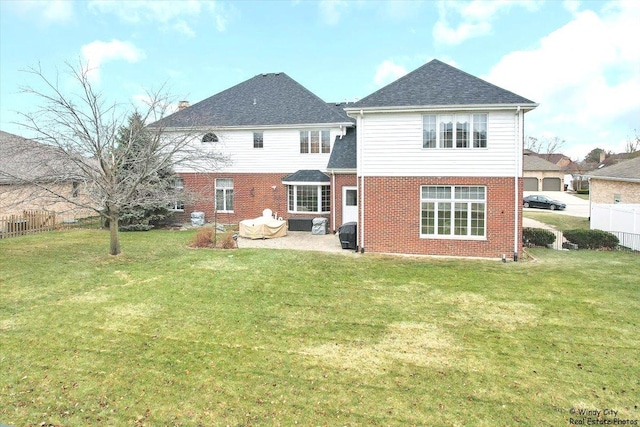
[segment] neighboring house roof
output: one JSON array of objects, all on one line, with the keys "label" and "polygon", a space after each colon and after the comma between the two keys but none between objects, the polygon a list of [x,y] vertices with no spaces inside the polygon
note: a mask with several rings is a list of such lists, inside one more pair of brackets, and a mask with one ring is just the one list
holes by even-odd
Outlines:
[{"label": "neighboring house roof", "polygon": [[327,168],[329,170],[339,170],[344,169],[351,170],[355,170],[357,166],[356,135],[357,131],[355,128],[348,128],[345,135],[341,138],[337,137],[331,153]]},{"label": "neighboring house roof", "polygon": [[540,157],[533,155],[523,155],[523,171],[561,171],[561,168],[555,164]]},{"label": "neighboring house roof", "polygon": [[6,185],[33,182],[58,181],[71,181],[78,176],[72,172],[77,170],[71,161],[55,147],[39,143],[35,141],[2,131],[0,131],[0,184]]},{"label": "neighboring house roof", "polygon": [[251,127],[308,124],[349,124],[353,122],[334,106],[330,106],[314,94],[284,73],[269,73],[256,76],[164,118],[150,126],[159,125],[169,127]]},{"label": "neighboring house roof", "polygon": [[531,109],[537,106],[534,102],[435,59],[355,103],[347,106],[347,112],[351,109],[383,107],[437,106],[488,105],[517,105]]},{"label": "neighboring house roof", "polygon": [[283,178],[283,183],[294,183],[298,182],[309,183],[321,183],[330,181],[329,176],[318,170],[300,170],[296,172]]},{"label": "neighboring house roof", "polygon": [[634,182],[640,182],[640,156],[633,159],[623,161],[613,165],[588,173],[588,176],[598,179],[625,181]]}]

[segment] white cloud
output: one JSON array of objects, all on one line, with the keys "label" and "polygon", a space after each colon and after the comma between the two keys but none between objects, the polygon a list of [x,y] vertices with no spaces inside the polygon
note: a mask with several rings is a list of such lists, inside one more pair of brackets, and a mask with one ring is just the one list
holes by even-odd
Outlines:
[{"label": "white cloud", "polygon": [[103,63],[114,60],[124,60],[128,62],[137,62],[145,57],[144,52],[129,42],[123,42],[115,39],[109,42],[95,41],[81,47],[81,53],[86,63],[90,79],[95,82],[99,81],[100,77],[100,68]]},{"label": "white cloud", "polygon": [[637,26],[640,21],[640,4],[633,1],[618,3],[597,13],[589,10],[576,13],[572,21],[542,39],[536,49],[514,52],[506,55],[491,71],[486,79],[542,104],[529,116],[528,130],[551,132],[571,144],[597,145],[619,147],[638,123],[640,113],[640,78],[638,64],[640,64],[640,45],[631,34],[637,34]]},{"label": "white cloud", "polygon": [[196,34],[186,22],[182,20],[180,20],[173,25],[173,28],[179,32],[180,32],[192,38],[195,37]]},{"label": "white cloud", "polygon": [[54,0],[45,2],[33,0],[25,0],[23,1],[9,3],[21,14],[34,18],[38,22],[45,25],[58,24],[64,24],[73,20],[74,15],[73,2],[62,0]]},{"label": "white cloud", "polygon": [[374,77],[374,81],[377,86],[383,86],[407,74],[407,70],[403,67],[392,62],[393,61],[386,60],[377,67],[375,76]]},{"label": "white cloud", "polygon": [[[522,7],[530,11],[535,11],[541,6],[539,1],[528,1],[496,0],[492,1],[474,0],[468,2],[440,0],[438,4],[439,18],[433,29],[433,36],[436,42],[451,45],[457,45],[471,38],[478,37],[492,33],[492,20],[496,19],[499,14],[515,6]],[[452,25],[450,21],[459,21],[456,25]]]},{"label": "white cloud", "polygon": [[574,13],[578,12],[580,5],[580,0],[564,0],[563,3],[564,8],[568,11],[572,13]]},{"label": "white cloud", "polygon": [[97,0],[92,0],[89,4],[89,8],[100,13],[117,15],[122,21],[132,24],[147,23],[155,23],[162,24],[165,29],[171,28],[190,37],[195,36],[195,32],[188,20],[196,20],[204,14],[209,14],[215,23],[216,29],[221,32],[225,30],[228,19],[224,8],[214,1],[203,1],[199,0],[177,1],[134,0],[128,1]]},{"label": "white cloud", "polygon": [[321,18],[324,23],[328,25],[337,25],[340,20],[342,12],[348,7],[348,3],[343,0],[323,0],[319,2],[318,6],[320,13]]}]

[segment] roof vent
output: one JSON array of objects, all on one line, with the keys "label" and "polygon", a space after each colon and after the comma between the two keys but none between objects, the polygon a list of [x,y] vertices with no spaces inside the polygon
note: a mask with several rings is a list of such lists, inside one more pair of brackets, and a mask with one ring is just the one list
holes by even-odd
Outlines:
[{"label": "roof vent", "polygon": [[184,109],[189,107],[190,105],[189,101],[183,100],[178,102],[178,111],[184,110]]}]

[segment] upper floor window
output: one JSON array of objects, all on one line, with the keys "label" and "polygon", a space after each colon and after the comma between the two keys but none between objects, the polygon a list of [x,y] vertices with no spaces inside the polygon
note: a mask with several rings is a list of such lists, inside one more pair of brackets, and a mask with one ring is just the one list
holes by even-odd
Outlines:
[{"label": "upper floor window", "polygon": [[202,141],[203,143],[218,142],[218,138],[216,134],[211,132],[206,134],[205,134],[202,139]]},{"label": "upper floor window", "polygon": [[263,132],[254,132],[253,135],[253,147],[256,148],[263,148],[264,145],[263,140]]},{"label": "upper floor window", "polygon": [[429,114],[423,116],[423,148],[486,148],[487,144],[487,114],[443,114],[441,115]]},{"label": "upper floor window", "polygon": [[330,132],[326,129],[321,131],[300,131],[300,153],[306,154],[307,153],[330,153]]}]

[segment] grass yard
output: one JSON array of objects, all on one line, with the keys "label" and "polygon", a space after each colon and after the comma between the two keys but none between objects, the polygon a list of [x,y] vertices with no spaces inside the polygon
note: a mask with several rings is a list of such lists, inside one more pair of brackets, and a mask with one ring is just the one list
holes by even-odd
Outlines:
[{"label": "grass yard", "polygon": [[431,259],[249,249],[231,251],[186,249],[192,232],[164,231],[122,234],[123,256],[108,257],[108,233],[97,230],[75,230],[0,240],[0,424],[23,426],[143,425],[147,426],[396,425],[512,426],[517,425],[566,426],[598,416],[580,415],[580,411],[613,410],[599,419],[640,421],[640,257],[630,253],[538,250],[530,252],[538,260],[504,264],[496,261]]},{"label": "grass yard", "polygon": [[590,229],[589,219],[584,217],[579,217],[555,213],[551,211],[545,212],[532,212],[528,211],[523,213],[523,216],[549,225],[559,230],[563,231],[575,229]]}]

